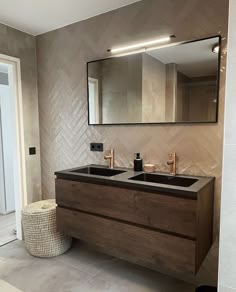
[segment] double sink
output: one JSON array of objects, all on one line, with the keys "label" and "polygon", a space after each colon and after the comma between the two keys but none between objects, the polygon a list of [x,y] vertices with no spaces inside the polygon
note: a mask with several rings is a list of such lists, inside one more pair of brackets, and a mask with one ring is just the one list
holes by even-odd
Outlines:
[{"label": "double sink", "polygon": [[202,176],[180,175],[173,176],[163,173],[159,173],[155,172],[151,173],[146,173],[142,171],[136,171],[126,168],[118,168],[111,169],[106,166],[92,164],[71,169],[55,172],[57,179],[59,179],[89,183],[123,188],[128,189],[138,190],[146,192],[158,192],[172,194],[176,195],[177,194],[182,197],[191,198],[195,199],[198,192],[207,186],[215,178]]},{"label": "double sink", "polygon": [[[179,176],[175,176],[153,173],[148,173],[140,172],[142,173],[129,177],[128,176],[128,180],[135,181],[152,183],[157,184],[162,184],[183,187],[189,187],[191,186],[199,180],[196,178]],[[82,174],[86,174],[90,176],[115,177],[114,176],[129,172],[125,170],[115,169],[111,169],[103,167],[87,166],[85,167],[80,168],[73,170],[70,171],[73,173]]]},{"label": "double sink", "polygon": [[81,168],[74,170],[71,171],[77,173],[92,175],[103,176],[109,177],[117,175],[126,172],[123,170],[119,170],[115,169],[103,168],[90,166],[86,166],[88,167]]}]

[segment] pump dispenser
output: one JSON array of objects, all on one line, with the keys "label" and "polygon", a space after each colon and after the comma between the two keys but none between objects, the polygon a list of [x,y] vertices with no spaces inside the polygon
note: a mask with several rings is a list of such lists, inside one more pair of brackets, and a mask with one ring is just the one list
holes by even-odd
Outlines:
[{"label": "pump dispenser", "polygon": [[143,162],[140,156],[140,153],[135,153],[136,156],[134,160],[134,171],[142,171],[143,169]]}]

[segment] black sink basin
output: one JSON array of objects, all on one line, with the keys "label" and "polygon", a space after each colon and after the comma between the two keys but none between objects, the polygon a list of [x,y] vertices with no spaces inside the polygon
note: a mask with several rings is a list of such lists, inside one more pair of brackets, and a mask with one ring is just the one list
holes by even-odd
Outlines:
[{"label": "black sink basin", "polygon": [[78,170],[73,170],[72,172],[84,174],[95,175],[100,176],[104,176],[108,177],[117,175],[125,172],[125,171],[114,169],[105,168],[91,167],[83,167],[85,168],[76,169]]},{"label": "black sink basin", "polygon": [[154,183],[170,185],[185,187],[188,187],[192,185],[199,180],[197,179],[183,177],[173,176],[154,174],[146,173],[142,173],[142,174],[129,178],[131,180],[142,181]]}]

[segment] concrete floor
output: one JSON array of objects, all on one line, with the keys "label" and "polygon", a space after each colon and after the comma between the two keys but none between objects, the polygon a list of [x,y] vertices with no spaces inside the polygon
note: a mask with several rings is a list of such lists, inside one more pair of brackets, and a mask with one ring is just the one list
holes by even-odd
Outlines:
[{"label": "concrete floor", "polygon": [[[194,286],[170,277],[161,274],[114,258],[97,252],[83,244],[77,242],[73,245],[72,249],[65,254],[56,258],[44,259],[34,258],[27,253],[22,241],[15,241],[0,248],[0,284],[11,287],[8,291],[18,291],[14,287],[24,292],[90,292],[148,292],[152,291],[159,292],[195,292]],[[9,292],[4,290],[0,292]]]},{"label": "concrete floor", "polygon": [[0,246],[4,245],[16,239],[16,233],[15,235],[14,230],[16,227],[16,222],[15,213],[9,213],[11,214],[4,215],[0,215]]}]

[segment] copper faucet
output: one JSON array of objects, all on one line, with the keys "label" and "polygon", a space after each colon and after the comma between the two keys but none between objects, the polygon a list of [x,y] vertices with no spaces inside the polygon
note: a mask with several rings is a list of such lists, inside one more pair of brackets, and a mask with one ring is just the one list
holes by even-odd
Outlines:
[{"label": "copper faucet", "polygon": [[169,155],[169,160],[167,161],[167,165],[171,166],[170,167],[170,175],[174,175],[175,177],[176,173],[176,152],[171,153],[167,154]]},{"label": "copper faucet", "polygon": [[109,160],[109,168],[113,169],[114,167],[114,149],[109,149],[111,150],[107,150],[108,154],[104,156],[105,161],[106,160]]}]

